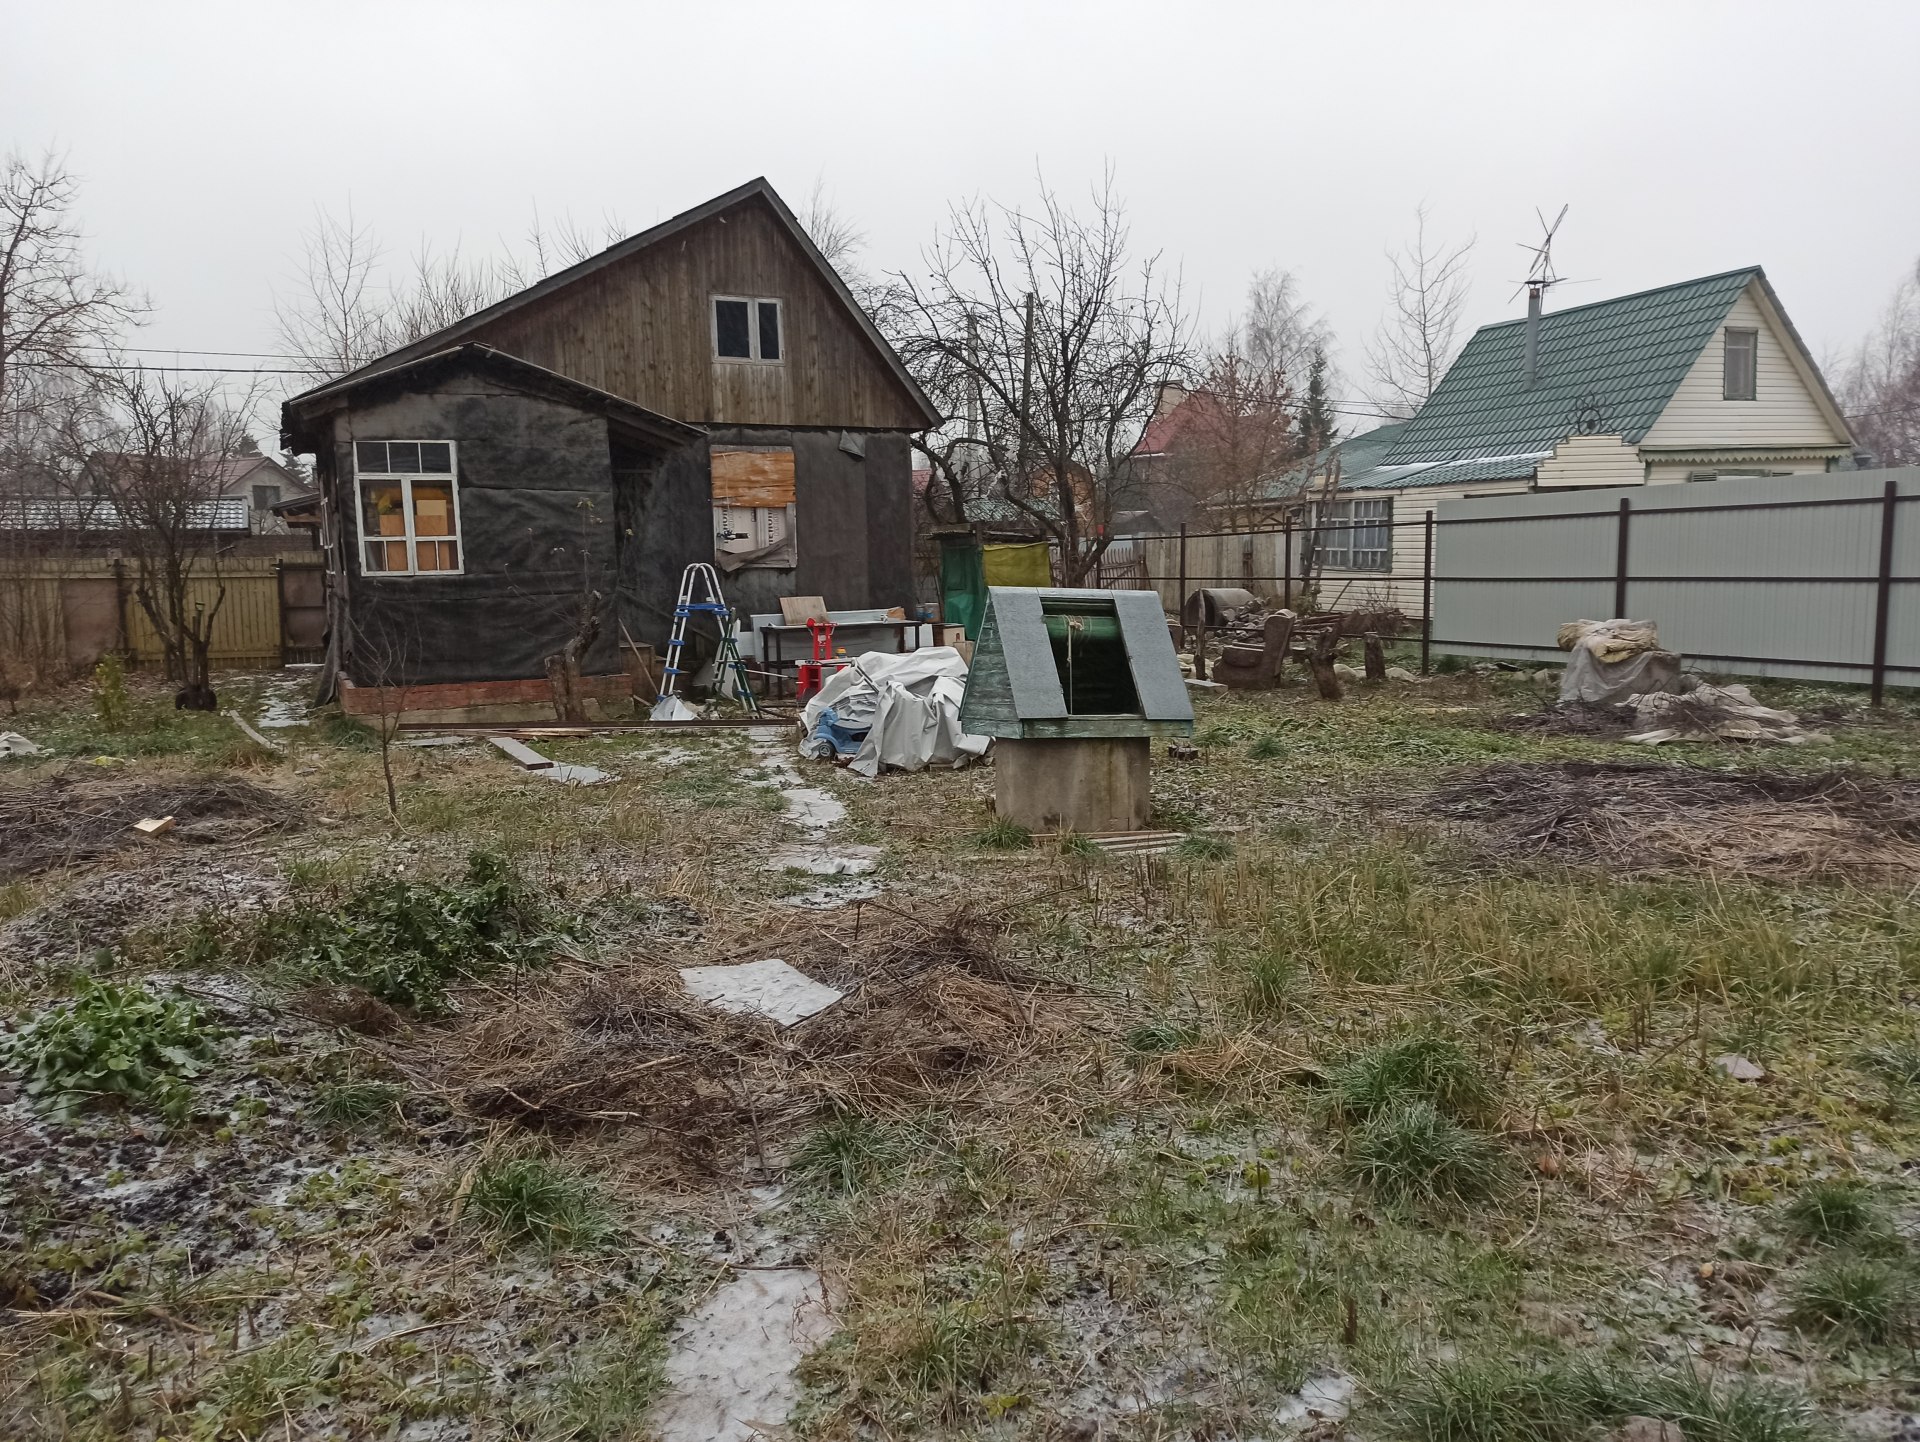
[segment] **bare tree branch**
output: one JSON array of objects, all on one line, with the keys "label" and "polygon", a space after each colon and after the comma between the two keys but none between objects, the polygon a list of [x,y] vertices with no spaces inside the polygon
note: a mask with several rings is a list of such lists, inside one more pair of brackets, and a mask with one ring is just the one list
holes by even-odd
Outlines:
[{"label": "bare tree branch", "polygon": [[1841,390],[1842,404],[1857,442],[1883,466],[1894,467],[1920,464],[1920,261],[1916,261],[1912,271],[1897,285],[1877,326],[1862,342],[1846,370]]},{"label": "bare tree branch", "polygon": [[1392,272],[1388,311],[1373,341],[1366,347],[1370,383],[1367,394],[1377,409],[1396,419],[1410,419],[1428,399],[1458,351],[1458,332],[1469,289],[1468,261],[1475,242],[1473,238],[1453,248],[1427,241],[1428,208],[1423,205],[1416,212],[1416,237],[1403,251],[1387,253]]}]

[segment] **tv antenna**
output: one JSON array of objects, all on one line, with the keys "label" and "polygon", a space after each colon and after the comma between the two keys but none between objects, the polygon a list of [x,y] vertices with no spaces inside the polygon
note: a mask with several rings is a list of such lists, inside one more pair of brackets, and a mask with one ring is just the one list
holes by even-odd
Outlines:
[{"label": "tv antenna", "polygon": [[1568,214],[1570,205],[1564,204],[1551,225],[1545,220],[1543,212],[1536,208],[1536,215],[1544,236],[1538,246],[1520,242],[1519,247],[1534,256],[1527,278],[1521,284],[1531,299],[1542,298],[1548,289],[1562,282],[1563,278],[1553,268],[1551,250],[1556,233]]}]

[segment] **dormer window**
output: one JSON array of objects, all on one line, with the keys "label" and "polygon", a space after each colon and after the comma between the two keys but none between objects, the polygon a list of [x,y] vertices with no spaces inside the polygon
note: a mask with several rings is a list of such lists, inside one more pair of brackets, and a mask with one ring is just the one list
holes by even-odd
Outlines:
[{"label": "dormer window", "polygon": [[1757,399],[1757,329],[1730,328],[1725,329],[1723,345],[1723,397],[1730,401],[1749,401]]},{"label": "dormer window", "polygon": [[713,326],[715,354],[719,359],[777,363],[783,359],[781,301],[771,298],[715,297],[713,301]]}]

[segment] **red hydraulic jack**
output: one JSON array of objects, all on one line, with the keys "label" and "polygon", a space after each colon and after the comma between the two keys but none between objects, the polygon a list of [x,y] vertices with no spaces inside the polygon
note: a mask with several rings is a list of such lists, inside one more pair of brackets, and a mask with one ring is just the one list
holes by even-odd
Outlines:
[{"label": "red hydraulic jack", "polygon": [[796,700],[803,704],[823,687],[823,664],[833,661],[832,644],[834,622],[822,619],[808,619],[807,624],[812,640],[812,653],[810,659],[796,662]]}]

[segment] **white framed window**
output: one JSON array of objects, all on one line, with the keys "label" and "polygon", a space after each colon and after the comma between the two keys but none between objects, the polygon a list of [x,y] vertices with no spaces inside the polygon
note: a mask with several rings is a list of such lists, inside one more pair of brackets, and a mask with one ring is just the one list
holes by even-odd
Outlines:
[{"label": "white framed window", "polygon": [[783,306],[780,300],[773,298],[714,296],[712,302],[712,318],[714,353],[717,359],[779,364],[784,358]]},{"label": "white framed window", "polygon": [[459,574],[462,570],[456,443],[444,440],[355,441],[354,445],[356,514],[362,545],[362,572],[367,575],[402,576]]},{"label": "white framed window", "polygon": [[1723,398],[1730,401],[1751,401],[1757,399],[1757,330],[1727,327],[1723,337]]},{"label": "white framed window", "polygon": [[1316,507],[1316,536],[1321,565],[1331,570],[1387,571],[1391,570],[1391,498],[1342,500],[1324,503]]}]

